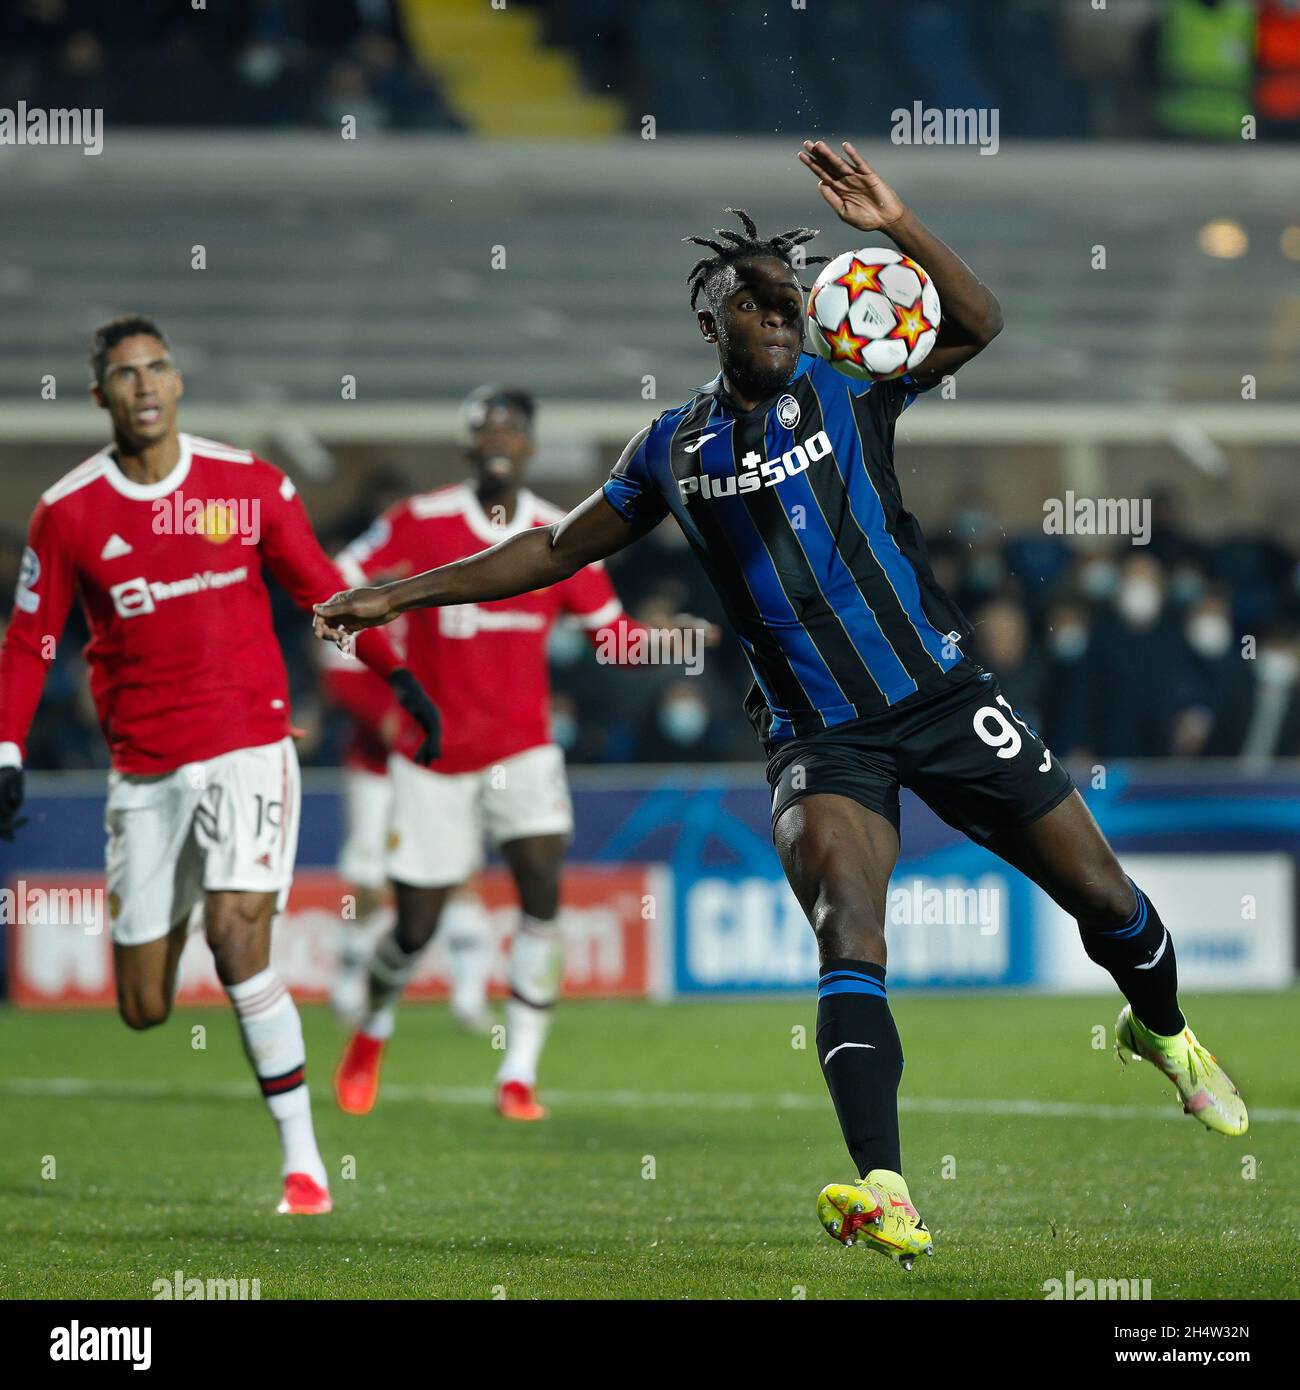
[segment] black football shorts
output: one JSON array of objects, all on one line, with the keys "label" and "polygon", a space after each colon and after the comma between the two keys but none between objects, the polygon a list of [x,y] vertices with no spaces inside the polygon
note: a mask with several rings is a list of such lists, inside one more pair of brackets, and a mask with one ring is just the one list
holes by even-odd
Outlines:
[{"label": "black football shorts", "polygon": [[843,795],[882,815],[899,828],[899,786],[910,788],[944,821],[979,843],[986,843],[1000,831],[1027,826],[1060,804],[1076,787],[1072,778],[1002,694],[996,676],[968,657],[926,688],[886,711],[777,745],[768,762],[767,776],[773,792],[772,825],[791,804],[811,794]]}]

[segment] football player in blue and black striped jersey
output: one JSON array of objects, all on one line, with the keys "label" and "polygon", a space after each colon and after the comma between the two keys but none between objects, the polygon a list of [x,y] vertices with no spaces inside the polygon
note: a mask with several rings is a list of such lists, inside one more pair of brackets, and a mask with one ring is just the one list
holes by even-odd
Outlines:
[{"label": "football player in blue and black striped jersey", "polygon": [[907,1265],[932,1245],[902,1177],[897,1100],[904,1057],[887,1001],[885,915],[889,878],[899,853],[899,787],[908,786],[942,818],[1025,873],[1078,921],[1085,952],[1112,975],[1127,1001],[1116,1030],[1120,1050],[1151,1060],[1174,1082],[1187,1111],[1223,1134],[1245,1133],[1247,1112],[1232,1082],[1188,1028],[1178,1005],[1174,947],[1154,907],[1123,870],[1064,768],[1001,694],[996,677],[961,651],[971,626],[933,577],[919,525],[904,506],[893,460],[894,428],[903,410],[986,348],[1003,328],[996,297],[846,142],[840,155],[822,142],[805,142],[800,154],[831,210],[858,232],[882,232],[930,274],[942,301],[942,324],[935,346],[915,373],[886,381],[853,381],[804,349],[805,303],[797,272],[811,228],[762,237],[747,214],[736,211],[743,228],[696,239],[710,252],[687,277],[700,331],[719,356],[719,374],[684,404],[661,414],[630,441],[603,488],[554,525],[524,533],[466,560],[380,588],[347,591],[317,608],[317,635],[338,639],[415,607],[489,601],[550,585],[633,543],[671,514],[699,557],[743,646],[755,678],[745,708],[769,757],[774,841],[787,877],[817,936],[821,961],[817,1023],[818,1056],[860,1181],[824,1187],[817,1208],[827,1232],[847,1245],[860,1240]]}]

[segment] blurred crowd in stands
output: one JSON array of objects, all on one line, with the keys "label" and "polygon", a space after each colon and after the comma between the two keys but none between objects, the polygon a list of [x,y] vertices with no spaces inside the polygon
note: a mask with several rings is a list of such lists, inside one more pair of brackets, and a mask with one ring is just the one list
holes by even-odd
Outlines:
[{"label": "blurred crowd in stands", "polygon": [[[1249,771],[1300,754],[1300,556],[1266,536],[1239,534],[1208,545],[1190,534],[1175,490],[1150,491],[1152,527],[1146,546],[1119,539],[1083,553],[1058,536],[1005,533],[987,501],[973,485],[954,499],[947,518],[926,519],[934,573],[975,624],[976,638],[963,649],[997,673],[1010,702],[1060,757],[1083,762],[1136,757],[1230,758]],[[677,666],[618,667],[602,663],[579,628],[561,625],[552,642],[553,734],[573,763],[674,763],[757,760],[762,754],[740,706],[751,675],[731,633],[705,651],[699,675]],[[666,625],[683,612],[722,623],[715,595],[674,525],[668,522],[608,565],[626,607],[650,626]],[[78,610],[64,635],[32,733],[28,765],[34,769],[102,767],[106,760],[79,653],[87,635]],[[338,765],[350,734],[347,717],[321,703],[318,644],[287,595],[272,583],[272,597],[289,671],[304,764]],[[322,538],[331,553],[362,532],[373,516],[409,491],[401,477],[377,474],[366,484],[367,503]],[[11,533],[0,548],[0,587],[12,594],[23,540]]]},{"label": "blurred crowd in stands", "polygon": [[[649,113],[664,131],[849,131],[885,134],[895,108],[980,108],[999,112],[1000,136],[1243,139],[1242,113],[1258,121],[1249,139],[1300,136],[1300,0],[1013,0],[819,0],[803,5],[777,0],[509,0],[538,12],[546,41],[572,51],[591,90],[622,97],[630,131]],[[110,124],[332,127],[347,113],[369,128],[456,130],[462,126],[433,79],[413,58],[403,31],[420,0],[219,0],[196,11],[189,0],[9,0],[0,10],[0,105],[102,107]]]},{"label": "blurred crowd in stands", "polygon": [[575,49],[593,87],[623,92],[637,113],[652,113],[664,129],[770,132],[811,128],[884,132],[895,108],[979,108],[998,111],[1001,138],[1079,137],[1242,139],[1241,115],[1252,112],[1259,123],[1251,138],[1295,138],[1300,132],[1300,0],[969,0],[823,0],[804,5],[697,0],[541,0],[554,39]]},{"label": "blurred crowd in stands", "polygon": [[199,127],[338,127],[342,115],[355,116],[358,130],[460,130],[462,124],[447,107],[436,83],[415,64],[405,43],[393,0],[212,0],[197,10],[189,0],[6,0],[0,7],[0,105],[102,108],[108,125]]}]

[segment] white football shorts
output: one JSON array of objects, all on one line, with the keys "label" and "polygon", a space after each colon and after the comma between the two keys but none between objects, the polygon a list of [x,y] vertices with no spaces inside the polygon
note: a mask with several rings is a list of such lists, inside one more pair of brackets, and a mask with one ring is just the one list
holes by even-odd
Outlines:
[{"label": "white football shorts", "polygon": [[293,739],[288,736],[276,743],[236,750],[153,777],[110,772],[105,818],[107,887],[112,941],[122,945],[138,945],[163,937],[188,917],[205,892],[221,890],[278,894],[277,911],[287,902],[296,857],[301,800],[299,763]]},{"label": "white football shorts", "polygon": [[372,890],[382,889],[387,882],[386,861],[393,788],[388,775],[358,768],[346,768],[343,779],[343,802],[344,836],[338,862],[339,875],[350,884]]},{"label": "white football shorts", "polygon": [[573,832],[573,815],[562,750],[555,744],[540,745],[478,771],[459,774],[440,774],[395,754],[389,764],[393,788],[387,871],[391,879],[416,887],[441,887],[464,883],[483,865],[485,837],[498,846],[516,839]]}]

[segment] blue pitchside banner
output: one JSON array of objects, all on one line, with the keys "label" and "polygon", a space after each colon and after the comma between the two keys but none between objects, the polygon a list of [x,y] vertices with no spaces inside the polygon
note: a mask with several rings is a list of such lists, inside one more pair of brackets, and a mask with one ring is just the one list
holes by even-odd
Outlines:
[{"label": "blue pitchside banner", "polygon": [[[653,869],[654,992],[662,996],[710,993],[737,996],[810,989],[817,971],[813,936],[784,882],[771,844],[767,790],[759,767],[721,769],[572,769],[577,825],[570,857],[575,864],[635,864]],[[1180,973],[1187,988],[1276,988],[1295,977],[1295,863],[1300,854],[1300,776],[1249,779],[1210,765],[1108,767],[1105,787],[1092,787],[1087,769],[1073,769],[1090,807],[1136,881],[1156,900],[1179,942]],[[1026,879],[940,821],[908,792],[902,795],[902,855],[887,902],[891,987],[1102,989],[1108,986],[1082,954],[1072,923]],[[0,844],[0,882],[12,886],[25,875],[98,872],[103,865],[103,783],[97,775],[29,777],[28,822],[15,846]],[[338,773],[307,773],[298,864],[306,870],[334,865],[340,831]]]}]

